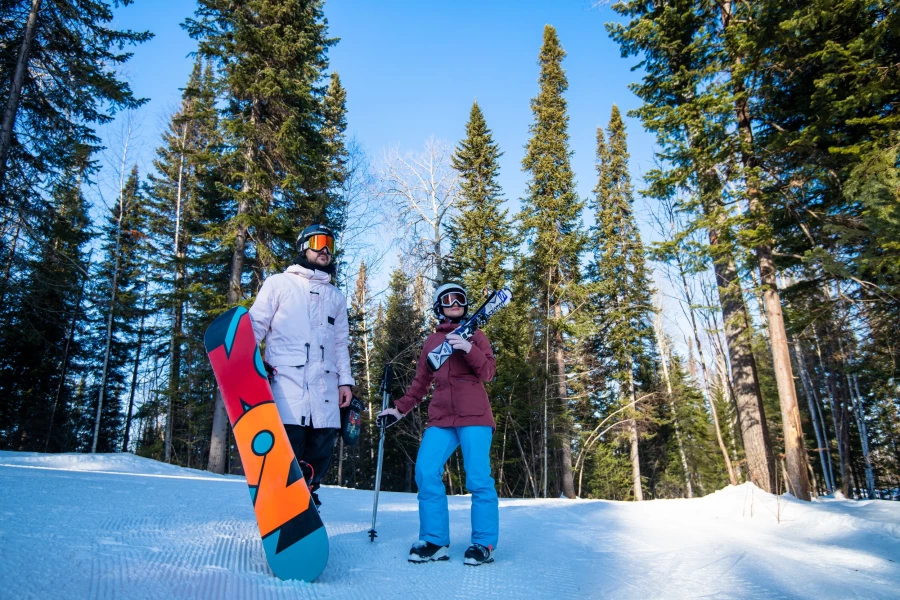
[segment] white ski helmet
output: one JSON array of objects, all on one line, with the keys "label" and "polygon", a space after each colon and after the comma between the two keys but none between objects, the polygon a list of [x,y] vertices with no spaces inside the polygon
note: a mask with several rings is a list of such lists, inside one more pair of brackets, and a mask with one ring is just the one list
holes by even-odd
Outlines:
[{"label": "white ski helmet", "polygon": [[438,287],[434,294],[432,307],[435,315],[439,320],[445,318],[442,309],[441,299],[448,294],[453,293],[461,294],[463,298],[462,306],[464,310],[462,317],[465,317],[468,312],[468,301],[465,288],[460,284],[453,282],[448,282]]}]

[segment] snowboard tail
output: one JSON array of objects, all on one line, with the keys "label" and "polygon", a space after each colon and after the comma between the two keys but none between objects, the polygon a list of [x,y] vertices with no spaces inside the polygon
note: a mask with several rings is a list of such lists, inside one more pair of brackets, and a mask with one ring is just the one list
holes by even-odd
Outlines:
[{"label": "snowboard tail", "polygon": [[247,310],[236,306],[217,318],[205,333],[204,341],[224,402],[244,469],[268,564],[278,578],[312,581],[324,570],[328,557],[328,537],[294,454],[277,409]]}]

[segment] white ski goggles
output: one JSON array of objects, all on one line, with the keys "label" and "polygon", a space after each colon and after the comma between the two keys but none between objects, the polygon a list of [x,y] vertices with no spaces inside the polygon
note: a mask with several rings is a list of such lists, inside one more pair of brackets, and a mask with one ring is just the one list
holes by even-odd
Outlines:
[{"label": "white ski goggles", "polygon": [[464,308],[468,306],[466,295],[460,292],[451,291],[446,293],[439,297],[440,306],[447,308],[456,305]]}]

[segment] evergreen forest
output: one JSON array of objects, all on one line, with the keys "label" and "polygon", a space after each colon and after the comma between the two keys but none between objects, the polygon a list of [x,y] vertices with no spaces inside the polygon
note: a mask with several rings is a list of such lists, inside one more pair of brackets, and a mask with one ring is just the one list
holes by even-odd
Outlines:
[{"label": "evergreen forest", "polygon": [[[496,423],[490,464],[500,496],[638,500],[699,497],[748,480],[765,491],[805,499],[834,492],[849,498],[900,498],[900,3],[883,0],[620,0],[612,4],[605,32],[633,69],[632,110],[596,114],[594,171],[574,172],[565,41],[552,25],[534,33],[534,80],[525,148],[501,148],[487,112],[474,100],[456,141],[427,140],[419,154],[368,155],[348,130],[348,90],[328,56],[341,42],[330,33],[323,0],[200,1],[182,27],[196,43],[192,71],[156,145],[152,169],[138,168],[128,121],[148,100],[135,94],[122,70],[154,32],[117,28],[114,10],[141,0],[3,0],[0,11],[0,449],[35,452],[124,452],[215,473],[243,472],[202,341],[211,321],[234,305],[250,306],[265,279],[294,263],[296,234],[309,223],[326,223],[337,233],[335,282],[348,300],[355,393],[366,407],[359,445],[337,445],[327,484],[372,490],[375,481],[382,371],[393,366],[392,399],[400,398],[411,381],[424,339],[437,325],[431,309],[434,288],[449,280],[464,284],[473,310],[492,289],[510,288],[514,301],[484,326],[497,360],[497,376],[486,385]],[[415,492],[415,455],[427,423],[428,398],[387,433],[381,490]],[[637,177],[630,161],[627,122],[654,136],[654,162]],[[500,182],[500,157],[521,151],[522,189],[505,189]],[[448,493],[465,494],[464,462],[458,450],[444,467]],[[117,181],[117,193],[100,205],[90,190],[101,175]],[[99,132],[115,119],[126,124],[115,148]],[[592,193],[580,196],[575,181],[591,181]],[[382,244],[385,228],[395,231],[390,249]]]}]

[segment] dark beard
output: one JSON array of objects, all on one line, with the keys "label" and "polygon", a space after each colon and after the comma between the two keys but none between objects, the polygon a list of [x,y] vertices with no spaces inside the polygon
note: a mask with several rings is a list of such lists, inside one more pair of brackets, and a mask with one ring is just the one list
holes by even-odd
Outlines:
[{"label": "dark beard", "polygon": [[317,270],[326,273],[330,275],[334,275],[336,267],[333,261],[326,266],[314,264],[307,259],[305,253],[296,256],[294,263],[311,270]]}]

